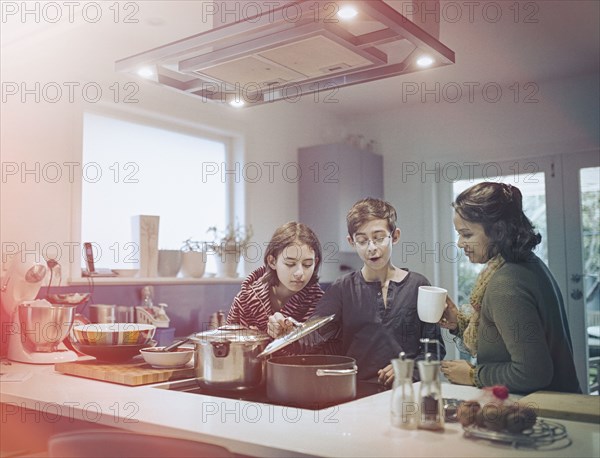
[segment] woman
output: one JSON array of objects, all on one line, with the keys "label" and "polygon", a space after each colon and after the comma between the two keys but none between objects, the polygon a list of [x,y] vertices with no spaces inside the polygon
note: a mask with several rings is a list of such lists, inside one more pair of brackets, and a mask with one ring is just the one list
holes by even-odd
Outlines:
[{"label": "woman", "polygon": [[288,222],[275,231],[267,247],[264,257],[264,265],[251,273],[242,284],[241,291],[236,295],[227,317],[227,324],[236,323],[266,332],[269,316],[277,312],[301,322],[305,321],[312,313],[323,292],[318,283],[318,271],[322,257],[321,246],[314,232],[306,225],[296,222]]},{"label": "woman", "polygon": [[486,264],[478,277],[469,299],[474,312],[468,317],[450,300],[439,324],[459,336],[477,362],[474,367],[465,361],[443,361],[442,370],[448,380],[454,383],[480,387],[498,384],[504,385],[512,392],[528,393],[542,389],[565,392],[581,392],[575,370],[570,336],[561,293],[555,280],[545,264],[532,251],[542,240],[522,210],[522,194],[516,187],[500,183],[484,182],[471,187],[460,194],[452,205],[455,211],[454,226],[459,235],[458,246],[463,249],[472,263]]}]

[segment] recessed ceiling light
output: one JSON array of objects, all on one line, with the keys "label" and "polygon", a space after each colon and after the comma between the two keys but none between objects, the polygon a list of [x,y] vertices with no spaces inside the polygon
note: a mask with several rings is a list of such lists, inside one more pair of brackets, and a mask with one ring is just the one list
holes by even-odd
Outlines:
[{"label": "recessed ceiling light", "polygon": [[341,7],[337,14],[340,18],[345,19],[350,19],[354,17],[358,14],[358,12],[354,7],[350,6]]},{"label": "recessed ceiling light", "polygon": [[154,71],[149,67],[144,67],[140,69],[137,71],[138,75],[144,78],[150,78],[154,75]]},{"label": "recessed ceiling light", "polygon": [[236,107],[237,108],[241,107],[245,105],[245,103],[243,100],[239,99],[234,99],[229,102],[229,103],[232,107]]},{"label": "recessed ceiling light", "polygon": [[429,56],[425,55],[426,56],[421,56],[416,62],[418,66],[423,67],[428,67],[432,65],[434,63],[434,59]]}]

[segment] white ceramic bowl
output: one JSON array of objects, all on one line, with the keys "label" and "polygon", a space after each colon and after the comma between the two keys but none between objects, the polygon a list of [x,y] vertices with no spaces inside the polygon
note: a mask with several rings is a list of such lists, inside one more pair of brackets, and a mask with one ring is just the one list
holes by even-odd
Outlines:
[{"label": "white ceramic bowl", "polygon": [[190,362],[194,354],[194,348],[188,347],[179,347],[172,351],[168,352],[161,351],[165,347],[153,347],[151,348],[145,348],[140,350],[140,352],[147,363],[156,368],[174,368],[183,366]]}]

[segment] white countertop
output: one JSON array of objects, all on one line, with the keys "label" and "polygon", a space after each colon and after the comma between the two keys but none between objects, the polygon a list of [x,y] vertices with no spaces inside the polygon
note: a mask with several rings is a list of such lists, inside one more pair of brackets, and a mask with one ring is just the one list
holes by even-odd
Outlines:
[{"label": "white countertop", "polygon": [[[600,429],[597,424],[563,421],[573,442],[568,448],[556,451],[521,449],[463,438],[462,427],[457,423],[447,424],[443,433],[419,430],[405,431],[391,427],[389,412],[391,391],[386,392],[327,409],[316,411],[267,405],[181,392],[158,389],[150,385],[131,387],[70,376],[55,372],[53,366],[31,365],[14,363],[0,365],[0,372],[13,375],[28,374],[26,380],[13,382],[2,379],[0,386],[0,402],[7,404],[35,410],[51,419],[55,415],[138,432],[202,441],[224,446],[233,452],[257,456],[299,456],[304,455],[350,457],[384,456],[505,457],[521,456],[534,457],[570,456],[575,457],[600,457]],[[471,399],[477,397],[477,388],[443,384],[443,395],[448,398]]]}]

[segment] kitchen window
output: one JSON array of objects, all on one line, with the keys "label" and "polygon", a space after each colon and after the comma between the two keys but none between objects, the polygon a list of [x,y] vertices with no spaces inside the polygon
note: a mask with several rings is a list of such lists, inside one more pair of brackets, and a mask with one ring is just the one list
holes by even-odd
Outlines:
[{"label": "kitchen window", "polygon": [[[85,113],[84,118],[81,213],[81,241],[94,243],[96,267],[121,268],[136,268],[139,261],[137,247],[132,242],[132,216],[137,215],[159,215],[159,249],[180,249],[186,239],[205,241],[209,236],[206,231],[210,226],[225,227],[229,221],[229,210],[232,206],[232,193],[227,184],[215,171],[225,167],[228,161],[228,141],[227,137],[206,136],[189,129],[173,129],[158,127],[151,122],[145,123],[91,113]],[[206,271],[211,271],[211,261],[210,256]]]}]

